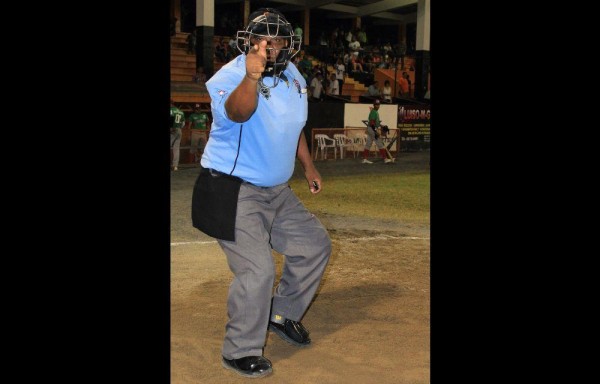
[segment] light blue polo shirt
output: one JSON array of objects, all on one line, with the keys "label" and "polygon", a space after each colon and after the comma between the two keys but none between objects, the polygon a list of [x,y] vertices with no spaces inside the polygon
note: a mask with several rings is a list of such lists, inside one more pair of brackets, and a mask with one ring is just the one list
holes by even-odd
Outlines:
[{"label": "light blue polo shirt", "polygon": [[[225,102],[229,96],[241,82],[246,72],[245,66],[246,56],[242,54],[224,66],[207,81],[206,85],[210,96],[213,119],[209,139],[201,160],[201,166],[239,177],[246,181],[258,186],[271,187],[288,181],[293,173],[299,136],[306,122],[308,106],[305,80],[291,61],[284,72],[288,83],[281,78],[276,88],[270,88],[270,98],[259,95],[257,109],[247,122],[241,123],[234,122],[227,117],[225,110]],[[264,84],[273,86],[273,77],[265,77]]]}]

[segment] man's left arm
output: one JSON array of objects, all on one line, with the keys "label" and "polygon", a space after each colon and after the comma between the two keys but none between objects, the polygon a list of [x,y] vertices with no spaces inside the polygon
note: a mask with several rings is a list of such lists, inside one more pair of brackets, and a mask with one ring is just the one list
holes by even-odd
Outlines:
[{"label": "man's left arm", "polygon": [[[306,179],[308,183],[310,191],[314,194],[319,193],[322,189],[322,185],[321,176],[315,167],[308,149],[307,142],[305,136],[304,131],[301,131],[297,150],[297,157],[303,167]],[[315,189],[314,181],[317,186]]]}]

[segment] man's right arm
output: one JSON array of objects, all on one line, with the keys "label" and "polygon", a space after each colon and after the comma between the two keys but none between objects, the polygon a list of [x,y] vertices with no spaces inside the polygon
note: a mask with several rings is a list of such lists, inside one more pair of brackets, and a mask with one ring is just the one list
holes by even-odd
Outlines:
[{"label": "man's right arm", "polygon": [[264,40],[255,45],[246,56],[246,73],[241,82],[228,98],[225,104],[225,109],[228,117],[235,122],[244,122],[248,120],[254,112],[258,103],[258,96],[257,83],[265,69],[266,61],[266,46],[267,42]]}]

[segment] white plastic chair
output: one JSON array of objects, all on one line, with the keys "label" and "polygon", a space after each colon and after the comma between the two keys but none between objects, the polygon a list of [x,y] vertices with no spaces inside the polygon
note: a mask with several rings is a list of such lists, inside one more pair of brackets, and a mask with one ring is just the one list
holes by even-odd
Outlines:
[{"label": "white plastic chair", "polygon": [[352,140],[348,138],[345,134],[335,134],[333,135],[337,146],[340,148],[340,159],[343,159],[344,157],[345,148],[353,146],[353,144]]},{"label": "white plastic chair", "polygon": [[[315,159],[316,161],[319,150],[321,151],[321,159],[327,159],[327,154],[328,148],[334,148],[334,159],[337,158],[337,146],[335,140],[331,138],[324,134],[315,134],[315,138],[317,141],[317,147],[315,153]],[[327,143],[330,142],[330,144]]]},{"label": "white plastic chair", "polygon": [[354,153],[354,158],[356,158],[358,154],[362,153],[366,145],[367,141],[367,137],[368,137],[366,133],[364,133],[357,136],[356,136],[353,144],[352,149]]}]

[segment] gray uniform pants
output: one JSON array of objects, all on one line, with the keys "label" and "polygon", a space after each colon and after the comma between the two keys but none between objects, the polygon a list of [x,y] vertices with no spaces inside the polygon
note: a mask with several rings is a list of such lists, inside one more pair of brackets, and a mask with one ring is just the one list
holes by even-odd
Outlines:
[{"label": "gray uniform pants", "polygon": [[372,127],[369,126],[367,129],[367,139],[366,144],[364,149],[370,150],[372,144],[374,140],[378,149],[379,149],[383,148],[383,144],[380,136],[375,141],[375,132]]},{"label": "gray uniform pants", "polygon": [[173,167],[177,167],[179,163],[180,153],[180,144],[182,136],[182,130],[181,128],[177,128],[174,132],[170,134],[170,138],[172,151],[173,154],[172,159],[172,165]]},{"label": "gray uniform pants", "polygon": [[[229,319],[221,355],[228,359],[236,359],[247,356],[261,356],[266,339],[269,319],[281,323],[286,319],[300,321],[314,296],[319,285],[331,252],[331,242],[326,230],[317,218],[306,209],[286,183],[271,188],[262,188],[244,182],[240,188],[236,217],[235,241],[218,241],[227,257],[228,265],[234,275],[229,291],[227,308]],[[275,265],[271,248],[285,256],[281,279],[274,293]]]}]

